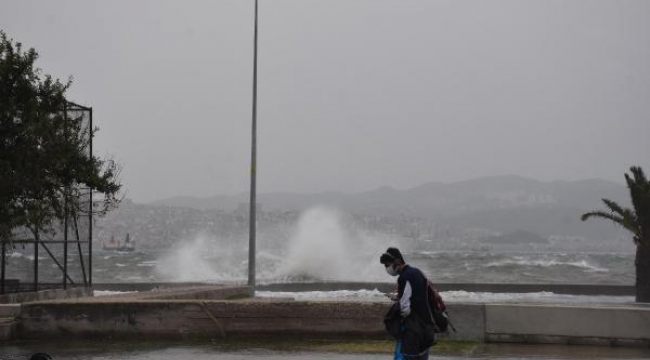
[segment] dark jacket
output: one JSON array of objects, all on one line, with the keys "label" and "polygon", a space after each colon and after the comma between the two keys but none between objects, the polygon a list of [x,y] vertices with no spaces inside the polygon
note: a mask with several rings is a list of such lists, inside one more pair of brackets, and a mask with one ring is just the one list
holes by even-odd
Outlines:
[{"label": "dark jacket", "polygon": [[[410,313],[402,319],[402,350],[404,354],[411,355],[419,354],[426,350],[435,343],[434,327],[427,299],[427,280],[420,270],[409,265],[405,265],[398,279],[398,301],[409,304]],[[410,287],[410,298],[407,299],[409,290]]]},{"label": "dark jacket", "polygon": [[402,316],[401,318],[399,303],[394,302],[387,312],[384,318],[384,324],[388,333],[397,340],[400,340],[402,337]]},{"label": "dark jacket", "polygon": [[410,286],[411,291],[410,302],[410,308],[411,314],[416,316],[426,323],[433,324],[429,310],[429,307],[427,299],[427,280],[421,271],[413,266],[405,265],[398,278],[398,298],[400,302],[404,295],[407,282]]}]

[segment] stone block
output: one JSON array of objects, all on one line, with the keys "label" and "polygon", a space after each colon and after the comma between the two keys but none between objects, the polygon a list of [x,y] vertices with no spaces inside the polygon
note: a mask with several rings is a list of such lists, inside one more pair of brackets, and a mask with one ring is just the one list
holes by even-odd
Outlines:
[{"label": "stone block", "polygon": [[540,342],[540,339],[555,337],[567,338],[566,342],[577,343],[610,343],[617,340],[650,340],[650,308],[630,306],[576,306],[554,305],[508,304],[486,304],[486,331],[488,339],[493,340],[515,337],[533,339],[531,342]]}]

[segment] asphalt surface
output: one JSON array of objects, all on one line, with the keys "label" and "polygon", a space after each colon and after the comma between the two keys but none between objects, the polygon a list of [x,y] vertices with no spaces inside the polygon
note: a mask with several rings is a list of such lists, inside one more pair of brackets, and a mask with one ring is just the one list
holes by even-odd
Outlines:
[{"label": "asphalt surface", "polygon": [[[90,359],[95,360],[120,360],[124,359],[137,360],[154,359],[167,360],[178,359],[207,360],[227,360],[262,359],[269,360],[292,359],[317,360],[352,360],[393,359],[390,353],[370,354],[358,354],[327,352],[295,351],[283,351],[263,349],[242,349],[226,350],[209,346],[149,346],[145,349],[135,349],[131,346],[87,344],[75,343],[72,347],[61,343],[49,345],[38,344],[22,345],[7,345],[0,347],[0,360],[19,359],[28,359],[30,355],[36,352],[45,352],[51,355],[53,360]],[[620,348],[583,346],[487,344],[478,344],[473,350],[457,354],[437,354],[434,346],[430,359],[533,359],[645,359],[650,358],[650,348]]]}]

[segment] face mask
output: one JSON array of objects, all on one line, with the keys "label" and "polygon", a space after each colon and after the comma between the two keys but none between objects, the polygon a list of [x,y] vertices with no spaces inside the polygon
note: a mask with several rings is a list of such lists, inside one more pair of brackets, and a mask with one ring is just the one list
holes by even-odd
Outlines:
[{"label": "face mask", "polygon": [[391,276],[397,276],[398,274],[395,263],[392,265],[385,267],[386,272]]}]

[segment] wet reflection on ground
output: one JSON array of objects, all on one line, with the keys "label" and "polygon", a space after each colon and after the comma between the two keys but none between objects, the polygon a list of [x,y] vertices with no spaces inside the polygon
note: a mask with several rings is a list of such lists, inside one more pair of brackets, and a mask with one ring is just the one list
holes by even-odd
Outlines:
[{"label": "wet reflection on ground", "polygon": [[[21,344],[5,345],[0,348],[0,359],[26,359],[35,352],[47,352],[56,360],[86,359],[101,360],[130,359],[134,360],[155,359],[167,360],[178,359],[207,360],[240,360],[258,358],[269,360],[292,359],[321,360],[354,360],[391,359],[393,355],[386,351],[378,353],[344,353],[332,351],[279,350],[253,347],[249,348],[225,348],[220,345],[203,345],[123,343],[92,343],[76,342],[71,344],[60,343],[56,344]],[[445,349],[446,354],[442,354],[434,346],[430,359],[458,359],[462,358],[481,359],[644,359],[650,358],[650,348],[624,348],[580,346],[495,344],[476,344],[462,346],[454,350]]]}]

